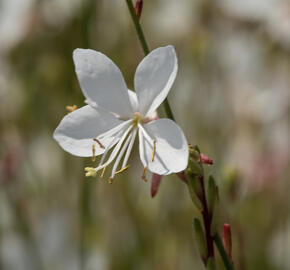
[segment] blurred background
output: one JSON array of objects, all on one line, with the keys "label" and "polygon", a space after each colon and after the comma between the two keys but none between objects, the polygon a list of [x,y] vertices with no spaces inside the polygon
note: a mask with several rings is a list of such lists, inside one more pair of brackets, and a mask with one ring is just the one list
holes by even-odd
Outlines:
[{"label": "blurred background", "polygon": [[[53,131],[66,113],[66,105],[84,106],[84,100],[74,70],[71,53],[76,47],[96,49],[109,56],[121,69],[128,85],[132,89],[135,69],[143,56],[125,1],[87,0],[0,0],[0,263],[0,269],[7,270],[96,270],[148,270],[204,269],[193,240],[192,219],[198,214],[191,202],[186,186],[175,175],[164,177],[156,197],[152,199],[150,195],[150,182],[144,183],[141,179],[142,169],[136,148],[130,162],[132,168],[115,179],[113,186],[97,178],[85,178],[83,168],[92,161],[72,156],[62,150],[52,138]],[[215,164],[207,169],[207,174],[214,174],[220,188],[221,217],[220,230],[224,221],[232,225],[234,247],[233,256],[237,269],[290,269],[290,194],[290,145],[290,2],[286,0],[195,0],[145,0],[141,21],[150,49],[170,44],[175,46],[179,62],[179,71],[169,99],[177,121],[184,131],[190,143],[199,145],[202,152],[214,159]]]}]

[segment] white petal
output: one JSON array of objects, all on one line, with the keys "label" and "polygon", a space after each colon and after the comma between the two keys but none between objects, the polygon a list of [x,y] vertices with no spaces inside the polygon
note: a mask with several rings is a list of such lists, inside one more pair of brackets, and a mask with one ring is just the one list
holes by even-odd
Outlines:
[{"label": "white petal", "polygon": [[[85,157],[92,156],[92,145],[95,144],[96,155],[102,154],[105,150],[116,135],[117,131],[123,128],[124,124],[126,127],[126,122],[119,120],[111,114],[106,112],[102,110],[97,110],[88,105],[70,113],[63,118],[59,125],[56,129],[54,133],[54,138],[60,145],[64,150],[74,155],[79,156]],[[106,136],[103,140],[99,139],[105,148],[103,150],[93,139],[114,128],[118,126],[115,133],[111,134],[111,136]]]},{"label": "white petal", "polygon": [[138,99],[136,93],[131,90],[128,89],[128,93],[130,102],[133,110],[134,112],[138,112],[139,110],[139,106]]},{"label": "white petal", "polygon": [[170,89],[175,79],[177,72],[178,67],[176,54],[173,46],[169,46],[165,47],[162,47],[154,50],[148,55],[143,59],[137,68],[135,75],[134,82],[135,88],[138,98],[139,103],[140,111],[144,116],[147,116],[157,109],[167,96]]},{"label": "white petal", "polygon": [[[187,168],[188,160],[188,145],[185,137],[182,131],[178,125],[174,121],[167,119],[160,119],[144,125],[143,128],[139,128],[140,152],[140,157],[144,167],[147,166],[150,171],[161,175],[165,175],[182,171]],[[154,161],[152,161],[153,147],[153,143],[154,139],[156,142],[156,148],[155,152]]]},{"label": "white petal", "polygon": [[88,100],[94,102],[97,106],[114,113],[122,117],[130,117],[132,114],[132,110],[128,95],[127,86],[119,69],[108,57],[101,53],[90,49],[76,49],[73,53],[73,57],[76,71],[80,85],[85,96]]}]

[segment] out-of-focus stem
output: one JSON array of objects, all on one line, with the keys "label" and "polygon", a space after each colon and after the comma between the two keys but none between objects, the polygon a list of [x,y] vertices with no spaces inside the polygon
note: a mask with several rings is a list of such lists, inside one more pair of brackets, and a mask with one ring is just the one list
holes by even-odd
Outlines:
[{"label": "out-of-focus stem", "polygon": [[32,269],[39,270],[44,269],[44,268],[41,255],[35,239],[32,232],[28,221],[25,215],[23,214],[22,203],[19,199],[15,197],[12,191],[10,186],[6,186],[6,192],[7,200],[11,207],[15,218],[17,228],[20,233],[25,240],[27,245],[27,251],[31,257],[31,262],[33,262]]},{"label": "out-of-focus stem", "polygon": [[214,237],[214,241],[217,248],[220,254],[224,264],[227,270],[234,270],[234,267],[225,251],[220,235],[217,233]]},{"label": "out-of-focus stem", "polygon": [[[135,28],[145,56],[150,53],[148,45],[145,38],[144,34],[135,11],[133,4],[131,0],[126,0],[127,5],[132,19],[135,26]],[[167,116],[169,118],[174,121],[175,121],[174,116],[167,98],[166,98],[163,103],[164,109]]]}]

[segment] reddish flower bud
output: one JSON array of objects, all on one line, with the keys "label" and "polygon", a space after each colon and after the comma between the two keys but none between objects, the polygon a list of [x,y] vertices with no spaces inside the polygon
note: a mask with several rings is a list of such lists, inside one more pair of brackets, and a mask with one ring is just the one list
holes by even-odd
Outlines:
[{"label": "reddish flower bud", "polygon": [[152,177],[151,188],[151,194],[152,198],[157,194],[159,187],[160,184],[162,179],[162,175],[160,175],[153,173]]},{"label": "reddish flower bud", "polygon": [[201,152],[200,156],[203,164],[212,165],[213,164],[213,160],[204,154],[202,153]]},{"label": "reddish flower bud", "polygon": [[227,254],[230,260],[232,261],[232,244],[231,229],[231,225],[229,224],[224,224],[223,231],[223,243]]},{"label": "reddish flower bud", "polygon": [[143,5],[143,0],[137,0],[135,6],[135,10],[137,18],[140,19],[142,11]]}]

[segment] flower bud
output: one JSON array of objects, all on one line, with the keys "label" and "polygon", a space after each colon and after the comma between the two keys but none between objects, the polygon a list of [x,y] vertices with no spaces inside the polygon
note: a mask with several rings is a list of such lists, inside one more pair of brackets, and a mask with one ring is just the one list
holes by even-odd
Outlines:
[{"label": "flower bud", "polygon": [[194,174],[191,168],[193,168],[190,166],[187,171],[187,176],[188,184],[190,188],[197,196],[197,197],[201,199],[203,195],[203,191],[200,179],[198,179],[202,176],[196,174],[195,172]]},{"label": "flower bud", "polygon": [[232,261],[232,244],[231,229],[231,225],[229,224],[224,224],[223,231],[223,242],[225,249],[226,252],[230,260]]},{"label": "flower bud", "polygon": [[202,174],[202,169],[199,163],[198,163],[194,160],[191,158],[189,158],[188,167],[188,168],[187,172],[191,174],[193,174],[197,176],[202,176],[203,172]]},{"label": "flower bud", "polygon": [[219,205],[219,199],[218,188],[219,187],[215,186],[215,196],[213,212],[211,218],[211,235],[214,236],[217,232],[218,225],[219,221],[220,212]]},{"label": "flower bud", "polygon": [[209,165],[213,165],[213,160],[204,154],[202,152],[200,155],[202,163],[205,164]]},{"label": "flower bud", "polygon": [[137,0],[135,5],[135,9],[136,15],[138,19],[139,20],[141,16],[143,5],[143,0]]},{"label": "flower bud", "polygon": [[207,248],[206,241],[205,237],[204,232],[199,219],[198,218],[194,218],[194,222],[193,223],[195,238],[197,245],[199,251],[202,259],[205,263],[208,253]]},{"label": "flower bud", "polygon": [[157,193],[162,179],[162,175],[160,175],[153,173],[152,175],[151,190],[151,197],[153,198]]},{"label": "flower bud", "polygon": [[208,185],[207,194],[208,210],[211,217],[212,217],[214,210],[216,201],[217,193],[217,189],[214,178],[211,176],[210,175]]}]

